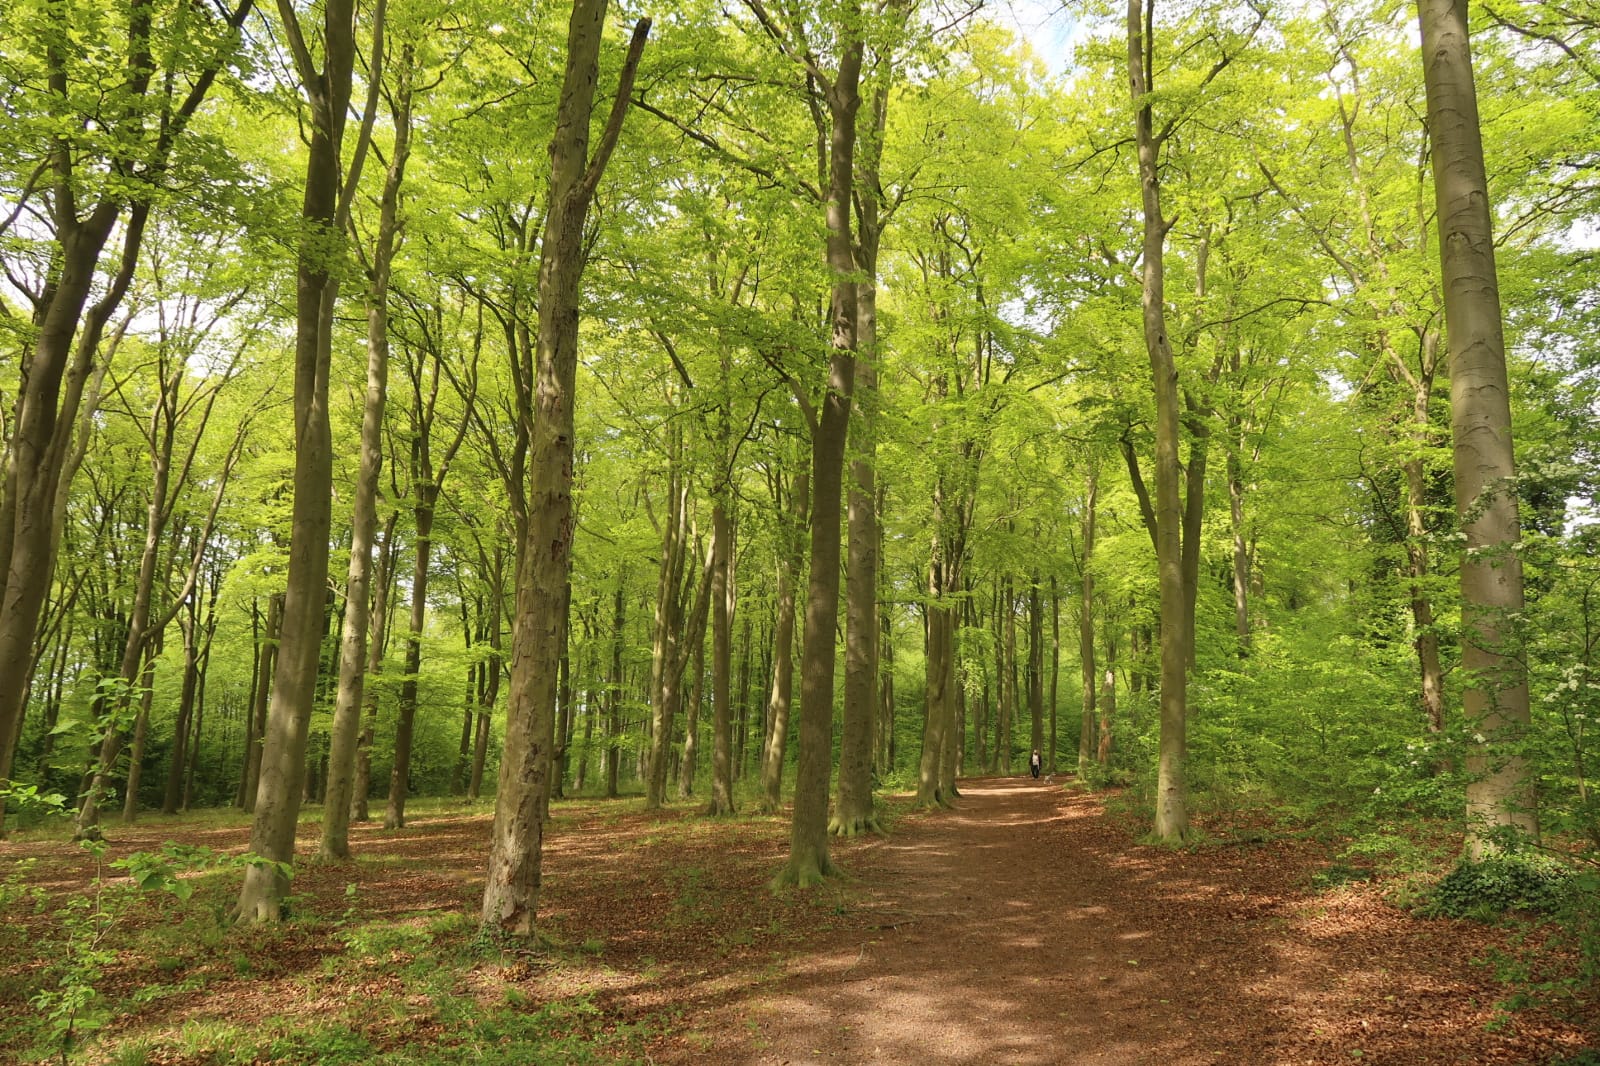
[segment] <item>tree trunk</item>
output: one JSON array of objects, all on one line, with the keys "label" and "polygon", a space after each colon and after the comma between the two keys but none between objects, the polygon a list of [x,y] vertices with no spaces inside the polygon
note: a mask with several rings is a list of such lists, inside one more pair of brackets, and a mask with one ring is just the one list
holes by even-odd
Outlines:
[{"label": "tree trunk", "polygon": [[[201,589],[196,589],[188,604],[187,619],[180,619],[183,636],[183,673],[178,711],[174,727],[174,742],[163,792],[162,813],[168,815],[176,814],[181,804],[185,768],[189,751],[189,738],[195,708],[199,669],[199,645],[202,639],[201,623],[196,606]],[[214,580],[211,587],[211,606],[214,611],[218,582]]]},{"label": "tree trunk", "polygon": [[1004,656],[1005,665],[1004,694],[1001,713],[1000,766],[1002,773],[1009,775],[1013,769],[1015,719],[1021,706],[1016,633],[1016,599],[1012,580],[1008,575],[1003,584]]},{"label": "tree trunk", "polygon": [[768,727],[762,761],[762,812],[775,814],[781,806],[781,789],[791,708],[796,597],[796,579],[802,565],[803,535],[809,510],[809,472],[801,470],[795,473],[790,484],[789,522],[782,526],[787,543],[778,560],[777,601],[772,677],[768,705]]},{"label": "tree trunk", "polygon": [[827,263],[834,281],[830,307],[831,353],[826,384],[812,430],[810,561],[802,652],[799,747],[789,859],[777,882],[810,886],[834,871],[828,855],[828,811],[840,566],[839,533],[843,468],[855,374],[858,306],[851,219],[855,180],[854,156],[863,48],[859,12],[851,0],[837,25],[840,68],[825,92],[830,127],[828,140]]},{"label": "tree trunk", "polygon": [[1186,676],[1192,641],[1181,544],[1183,510],[1180,500],[1181,465],[1179,459],[1179,394],[1177,371],[1166,327],[1164,297],[1164,239],[1171,224],[1162,215],[1159,179],[1161,141],[1154,132],[1151,107],[1153,52],[1143,0],[1130,0],[1127,20],[1130,91],[1136,111],[1136,137],[1143,217],[1142,274],[1143,331],[1151,367],[1156,409],[1156,496],[1154,515],[1160,596],[1160,730],[1154,835],[1161,840],[1182,840],[1189,832],[1186,774]]},{"label": "tree trunk", "polygon": [[702,629],[694,643],[693,674],[690,683],[684,742],[680,769],[679,796],[684,799],[693,796],[697,766],[698,749],[699,711],[703,700],[706,663],[704,630]]},{"label": "tree trunk", "polygon": [[389,278],[399,229],[399,193],[409,156],[412,88],[412,45],[403,47],[399,71],[399,85],[393,99],[394,143],[380,199],[378,231],[369,269],[367,300],[367,361],[359,462],[352,512],[351,553],[348,568],[336,699],[330,738],[329,771],[319,853],[326,860],[349,859],[348,830],[356,784],[356,753],[364,692],[372,602],[371,586],[372,552],[377,530],[377,491],[383,456],[383,417],[386,404],[389,354],[388,315]]},{"label": "tree trunk", "polygon": [[1058,737],[1057,732],[1059,671],[1060,663],[1060,600],[1055,575],[1050,578],[1051,644],[1051,659],[1049,697],[1049,750],[1046,762],[1047,772],[1053,775],[1057,769],[1057,759]]},{"label": "tree trunk", "polygon": [[852,453],[847,509],[847,561],[844,700],[836,802],[829,832],[848,837],[868,831],[881,832],[872,795],[872,728],[877,702],[878,663],[877,602],[879,532],[876,508],[876,419],[879,400],[877,377],[878,360],[876,279],[881,227],[877,177],[887,113],[887,73],[882,73],[872,100],[872,124],[859,153],[862,188],[857,198],[858,230],[855,258],[862,279],[857,283],[856,336],[857,360],[853,416],[850,431]]},{"label": "tree trunk", "polygon": [[1116,708],[1116,685],[1115,672],[1117,644],[1117,633],[1114,621],[1108,617],[1105,622],[1104,641],[1106,655],[1101,696],[1099,703],[1100,724],[1096,760],[1102,772],[1109,770],[1113,739],[1113,724]]},{"label": "tree trunk", "polygon": [[291,546],[280,643],[268,716],[250,850],[263,862],[248,866],[235,912],[241,924],[279,920],[288,885],[286,869],[293,861],[308,733],[319,663],[321,620],[325,608],[331,519],[332,450],[328,411],[328,385],[333,317],[338,286],[332,275],[334,253],[327,247],[336,237],[342,136],[350,97],[355,38],[354,0],[328,0],[323,9],[324,71],[316,71],[289,0],[279,0],[280,15],[289,29],[303,90],[309,99],[312,116],[302,215],[305,224],[298,256],[294,397],[295,456]]},{"label": "tree trunk", "polygon": [[570,665],[572,636],[571,615],[572,586],[569,578],[563,599],[562,614],[562,651],[559,665],[558,700],[555,747],[555,768],[551,776],[550,797],[561,798],[564,794],[564,786],[569,760],[570,739],[573,722],[573,687],[571,682]]},{"label": "tree trunk", "polygon": [[687,486],[678,465],[681,460],[681,438],[674,429],[668,432],[673,434],[669,449],[673,469],[668,473],[667,512],[662,527],[662,549],[659,563],[652,649],[650,705],[651,711],[646,780],[645,809],[658,809],[664,801],[667,769],[679,700],[684,634],[683,604],[687,593],[690,522]]},{"label": "tree trunk", "polygon": [[1043,620],[1040,581],[1036,573],[1030,583],[1029,596],[1029,700],[1031,724],[1031,748],[1042,755],[1043,741]]},{"label": "tree trunk", "polygon": [[1077,768],[1079,781],[1088,781],[1090,761],[1094,755],[1094,740],[1097,675],[1094,634],[1094,588],[1093,555],[1095,546],[1098,488],[1097,470],[1091,466],[1086,485],[1082,523],[1082,554],[1080,568],[1079,640],[1082,684],[1082,706]]},{"label": "tree trunk", "polygon": [[879,626],[880,646],[879,723],[875,731],[876,747],[875,765],[880,778],[886,777],[896,769],[894,665],[894,645],[893,616],[890,605],[886,599],[882,606]]},{"label": "tree trunk", "polygon": [[129,766],[123,800],[122,822],[130,824],[134,822],[137,816],[145,750],[154,692],[153,687],[156,660],[161,652],[161,642],[157,640],[149,645],[140,679],[140,702],[129,753]]},{"label": "tree trunk", "polygon": [[604,756],[605,797],[614,799],[618,794],[618,782],[620,759],[619,743],[622,729],[621,705],[624,680],[623,664],[625,641],[626,603],[625,598],[626,568],[618,573],[614,599],[614,615],[611,672],[607,695],[606,726],[607,741]]},{"label": "tree trunk", "polygon": [[[395,580],[396,545],[395,534],[399,511],[393,511],[386,520],[378,550],[377,571],[375,578],[375,589],[369,621],[369,637],[366,660],[366,674],[373,679],[381,673],[389,623],[389,604]],[[350,821],[360,823],[369,820],[369,800],[371,793],[371,761],[379,708],[377,688],[364,684],[361,732],[356,743],[355,771],[350,804]]]},{"label": "tree trunk", "polygon": [[732,716],[731,697],[733,586],[731,570],[733,527],[726,500],[719,496],[713,507],[712,564],[710,574],[710,586],[713,650],[712,676],[713,716],[712,743],[712,797],[705,811],[709,816],[734,814],[732,783]]},{"label": "tree trunk", "polygon": [[[405,826],[404,808],[410,787],[410,760],[417,706],[422,636],[426,621],[428,584],[430,576],[431,538],[438,487],[423,453],[420,465],[414,465],[414,476],[420,474],[422,479],[415,483],[416,503],[414,510],[415,532],[413,571],[410,590],[410,613],[405,645],[405,666],[399,694],[391,776],[383,827],[389,831]],[[414,425],[414,449],[424,452],[428,446],[428,433]]]},{"label": "tree trunk", "polygon": [[1517,746],[1530,726],[1528,685],[1516,625],[1524,606],[1510,405],[1491,216],[1474,85],[1465,0],[1419,0],[1423,60],[1431,137],[1450,364],[1456,505],[1467,540],[1459,568],[1462,600],[1462,668],[1467,677],[1462,714],[1475,742],[1467,758],[1468,852],[1476,857],[1504,845],[1497,833],[1538,835],[1530,768]]},{"label": "tree trunk", "polygon": [[1249,608],[1249,597],[1251,562],[1244,515],[1244,483],[1238,450],[1244,442],[1237,439],[1228,456],[1227,471],[1232,539],[1232,571],[1235,617],[1235,630],[1239,658],[1248,658],[1251,650],[1251,630]]},{"label": "tree trunk", "polygon": [[946,746],[945,734],[949,726],[951,695],[948,690],[949,660],[952,654],[951,631],[953,627],[950,609],[940,603],[937,583],[930,587],[926,618],[926,641],[925,664],[926,710],[918,777],[917,806],[927,808],[949,806],[949,798],[942,790],[941,762]]},{"label": "tree trunk", "polygon": [[952,801],[959,795],[957,780],[964,743],[965,713],[963,690],[961,685],[960,626],[959,608],[951,608],[948,617],[948,637],[950,652],[946,661],[946,720],[943,751],[940,763],[940,792],[947,802]]},{"label": "tree trunk", "polygon": [[584,263],[583,237],[590,203],[621,128],[650,20],[642,19],[635,27],[613,109],[592,159],[587,148],[607,0],[574,0],[568,35],[566,65],[551,148],[551,169],[539,275],[537,374],[534,420],[530,432],[528,520],[519,556],[511,689],[482,914],[483,923],[519,937],[533,935],[541,873],[543,828],[539,808],[550,766],[556,678],[561,651],[560,606],[569,577],[573,533],[572,488],[579,290]]}]

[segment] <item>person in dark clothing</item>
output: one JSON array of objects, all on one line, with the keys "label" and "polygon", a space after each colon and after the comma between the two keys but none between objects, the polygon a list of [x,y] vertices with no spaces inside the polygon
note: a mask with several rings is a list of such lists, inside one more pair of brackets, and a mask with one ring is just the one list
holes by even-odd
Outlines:
[{"label": "person in dark clothing", "polygon": [[1030,758],[1030,771],[1031,775],[1034,779],[1038,779],[1041,775],[1042,763],[1041,755],[1038,749],[1034,749]]}]

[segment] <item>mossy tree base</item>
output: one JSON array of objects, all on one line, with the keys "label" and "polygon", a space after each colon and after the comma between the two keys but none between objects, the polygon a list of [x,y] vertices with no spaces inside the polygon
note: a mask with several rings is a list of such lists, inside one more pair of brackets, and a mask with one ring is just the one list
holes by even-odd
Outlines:
[{"label": "mossy tree base", "polygon": [[776,891],[786,888],[795,888],[806,889],[822,884],[827,878],[838,876],[841,871],[824,855],[808,857],[804,859],[792,859],[769,883],[769,888]]}]

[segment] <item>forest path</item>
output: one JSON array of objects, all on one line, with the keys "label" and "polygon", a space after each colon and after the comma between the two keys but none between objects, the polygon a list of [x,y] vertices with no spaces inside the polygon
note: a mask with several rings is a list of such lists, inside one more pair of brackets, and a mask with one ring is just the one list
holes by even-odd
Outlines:
[{"label": "forest path", "polygon": [[1274,969],[1272,954],[1230,921],[1175,937],[1163,935],[1188,907],[1219,894],[1220,887],[1178,878],[1154,878],[1148,864],[1129,858],[1124,839],[1103,826],[1098,802],[1025,777],[964,780],[954,811],[903,821],[893,836],[848,864],[850,873],[868,883],[861,904],[873,914],[868,939],[807,957],[796,975],[756,1006],[760,1042],[770,1046],[722,1061],[760,1063],[827,1061],[894,1064],[1010,1063],[1019,1066],[1062,1062],[1190,1064],[1216,1062],[1229,1048],[1195,1011],[1227,989],[1229,1029],[1252,1015],[1254,1027],[1271,1026],[1271,1017],[1250,1001],[1255,986]]},{"label": "forest path", "polygon": [[787,965],[783,976],[682,1020],[699,1035],[696,1053],[674,1061],[772,1066],[821,1062],[917,1066],[1066,1064],[1365,1063],[1543,1063],[1555,1049],[1529,1033],[1485,1032],[1497,995],[1457,924],[1404,917],[1367,890],[1318,895],[1308,883],[1321,851],[1303,842],[1210,846],[1193,852],[1140,846],[1104,814],[1099,798],[1024,777],[964,780],[955,810],[902,818],[893,836],[847,854],[844,905],[854,914]]}]

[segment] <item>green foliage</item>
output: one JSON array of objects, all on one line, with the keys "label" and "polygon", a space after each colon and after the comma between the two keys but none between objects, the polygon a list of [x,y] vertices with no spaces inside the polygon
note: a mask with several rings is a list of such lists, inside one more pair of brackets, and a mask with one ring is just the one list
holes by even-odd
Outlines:
[{"label": "green foliage", "polygon": [[[199,846],[168,843],[156,852],[137,852],[107,864],[105,858],[109,845],[102,839],[85,839],[78,845],[94,860],[96,871],[88,892],[68,899],[61,909],[58,924],[60,942],[51,975],[54,983],[34,993],[29,1002],[38,1010],[48,1043],[64,1058],[109,1019],[109,1008],[97,990],[106,970],[118,958],[109,938],[141,897],[155,892],[188,902],[196,889],[195,877],[207,872],[268,863],[291,877],[287,863],[273,863],[253,855],[230,856]],[[127,878],[107,879],[106,866],[127,872]]]},{"label": "green foliage", "polygon": [[1434,887],[1420,913],[1432,917],[1472,918],[1486,920],[1514,911],[1553,915],[1563,913],[1569,906],[1575,890],[1575,878],[1571,868],[1553,859],[1523,852],[1493,854],[1479,860],[1464,859]]}]

